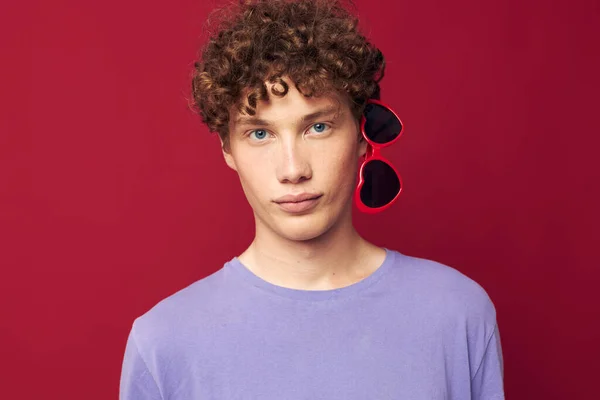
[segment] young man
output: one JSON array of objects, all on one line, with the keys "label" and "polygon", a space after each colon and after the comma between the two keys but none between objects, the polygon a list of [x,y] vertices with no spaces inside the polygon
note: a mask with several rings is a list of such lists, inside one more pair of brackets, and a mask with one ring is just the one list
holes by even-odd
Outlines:
[{"label": "young man", "polygon": [[167,298],[133,323],[124,358],[120,395],[122,400],[179,399],[193,400],[276,399],[294,400],[437,399],[503,399],[502,357],[494,307],[483,288],[451,267],[375,246],[358,235],[351,222],[352,194],[355,188],[358,162],[369,146],[362,137],[359,122],[368,99],[378,98],[384,63],[382,54],[358,32],[355,19],[337,2],[329,0],[267,1],[245,1],[233,10],[204,49],[193,79],[194,101],[210,130],[219,134],[226,164],[236,171],[255,216],[256,234],[248,249],[224,265],[222,269]]}]

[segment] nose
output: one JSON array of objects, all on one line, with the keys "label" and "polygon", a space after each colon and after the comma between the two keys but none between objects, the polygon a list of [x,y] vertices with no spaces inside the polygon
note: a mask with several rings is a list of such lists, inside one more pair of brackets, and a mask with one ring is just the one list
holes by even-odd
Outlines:
[{"label": "nose", "polygon": [[296,184],[312,178],[312,171],[308,157],[307,150],[303,144],[303,140],[299,138],[294,138],[290,140],[282,140],[280,147],[278,150],[280,152],[277,170],[277,179],[282,183],[291,183]]}]

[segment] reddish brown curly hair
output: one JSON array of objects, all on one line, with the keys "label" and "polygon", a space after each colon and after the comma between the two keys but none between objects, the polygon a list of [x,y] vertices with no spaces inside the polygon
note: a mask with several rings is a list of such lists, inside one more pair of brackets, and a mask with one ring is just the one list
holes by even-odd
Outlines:
[{"label": "reddish brown curly hair", "polygon": [[210,37],[195,65],[192,78],[193,106],[199,113],[211,132],[217,132],[223,141],[224,147],[228,147],[228,134],[229,112],[233,105],[243,114],[254,115],[258,100],[267,100],[269,96],[265,82],[277,83],[271,87],[271,93],[276,96],[285,96],[289,87],[282,79],[285,75],[304,96],[318,96],[327,91],[334,90],[346,94],[354,114],[358,119],[368,98],[379,98],[379,82],[384,76],[385,61],[381,51],[372,45],[358,30],[358,19],[342,4],[342,0],[242,0],[228,8],[221,10],[222,16],[216,33]]}]

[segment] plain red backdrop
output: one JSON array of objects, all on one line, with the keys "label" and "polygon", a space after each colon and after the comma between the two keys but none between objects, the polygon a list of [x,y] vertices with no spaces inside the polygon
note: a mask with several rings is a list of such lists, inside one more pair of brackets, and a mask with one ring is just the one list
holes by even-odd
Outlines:
[{"label": "plain red backdrop", "polygon": [[[124,344],[133,319],[167,296],[214,271],[248,244],[253,234],[252,217],[234,172],[224,166],[217,141],[187,107],[190,69],[203,39],[202,25],[214,3],[203,1],[156,2],[129,0],[93,2],[28,0],[3,4],[1,29],[0,212],[2,236],[0,243],[0,375],[2,399],[116,399]],[[599,169],[598,165],[599,7],[596,1],[469,0],[359,1],[358,6],[366,32],[387,56],[387,73],[382,85],[383,100],[395,108],[407,126],[405,136],[385,153],[403,175],[406,190],[392,210],[376,216],[355,215],[359,232],[377,244],[449,264],[481,283],[496,304],[504,349],[507,394],[510,399],[591,399],[597,391],[600,351],[598,240]]]}]

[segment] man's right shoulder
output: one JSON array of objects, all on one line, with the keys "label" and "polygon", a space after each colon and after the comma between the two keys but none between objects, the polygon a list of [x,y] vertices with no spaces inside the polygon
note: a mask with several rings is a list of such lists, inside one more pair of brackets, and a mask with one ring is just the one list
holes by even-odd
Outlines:
[{"label": "man's right shoulder", "polygon": [[181,342],[192,333],[200,331],[210,331],[210,325],[217,323],[219,314],[223,314],[230,304],[228,300],[231,289],[226,278],[225,270],[222,268],[195,282],[160,301],[149,310],[134,321],[131,333],[138,345],[146,350],[152,351],[157,345]]}]

